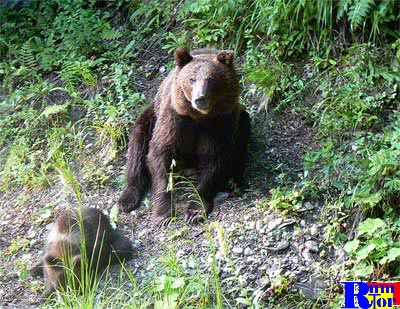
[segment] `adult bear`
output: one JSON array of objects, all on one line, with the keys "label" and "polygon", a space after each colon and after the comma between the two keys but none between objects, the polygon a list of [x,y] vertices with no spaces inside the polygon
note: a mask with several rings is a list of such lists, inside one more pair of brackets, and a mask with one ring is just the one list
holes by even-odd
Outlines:
[{"label": "adult bear", "polygon": [[233,51],[222,51],[203,49],[191,52],[179,47],[174,54],[176,66],[162,83],[154,100],[140,116],[130,136],[127,167],[127,186],[119,200],[120,209],[125,212],[129,212],[139,207],[142,199],[151,183],[151,202],[153,209],[153,220],[159,225],[174,214],[170,194],[167,190],[167,176],[173,159],[187,167],[194,167],[197,173],[197,189],[205,206],[205,210],[194,202],[189,203],[185,217],[187,222],[198,221],[213,210],[213,197],[231,179],[239,181],[243,173],[247,156],[247,146],[250,134],[250,122],[249,115],[239,103],[239,81],[233,65]]}]

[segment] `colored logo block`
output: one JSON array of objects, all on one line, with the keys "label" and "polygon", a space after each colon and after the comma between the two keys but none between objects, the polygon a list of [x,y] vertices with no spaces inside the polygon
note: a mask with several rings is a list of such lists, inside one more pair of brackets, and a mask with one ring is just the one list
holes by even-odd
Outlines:
[{"label": "colored logo block", "polygon": [[373,309],[394,308],[400,305],[400,282],[372,282],[350,281],[343,281],[342,283],[344,290],[344,303],[341,309]]}]

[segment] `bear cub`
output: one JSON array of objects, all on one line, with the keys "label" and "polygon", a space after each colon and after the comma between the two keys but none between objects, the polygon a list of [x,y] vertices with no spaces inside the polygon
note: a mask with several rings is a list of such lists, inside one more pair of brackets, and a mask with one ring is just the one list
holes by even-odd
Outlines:
[{"label": "bear cub", "polygon": [[[70,289],[75,289],[79,290],[80,286],[82,269],[89,279],[94,279],[94,275],[103,271],[109,265],[131,259],[134,254],[131,242],[117,231],[112,228],[108,217],[98,210],[93,208],[83,208],[82,210],[68,211],[64,211],[57,219],[52,229],[49,233],[41,261],[31,271],[32,275],[44,275],[45,281],[47,288],[43,296],[48,297],[52,292]],[[67,280],[66,271],[71,271],[71,280]],[[87,268],[81,269],[83,262],[87,264]]]},{"label": "bear cub", "polygon": [[233,51],[201,49],[191,52],[179,47],[174,54],[176,66],[162,83],[154,100],[141,115],[133,129],[130,138],[127,157],[127,185],[118,202],[121,210],[127,213],[138,208],[149,186],[151,186],[151,202],[153,209],[153,221],[161,225],[174,215],[170,194],[167,190],[168,181],[167,176],[173,159],[186,168],[194,168],[197,175],[197,189],[206,209],[193,202],[189,203],[185,215],[185,221],[190,222],[199,221],[213,210],[213,199],[218,191],[231,179],[237,182],[241,180],[247,158],[247,146],[250,134],[250,118],[244,107],[239,104],[239,82],[233,63]]}]

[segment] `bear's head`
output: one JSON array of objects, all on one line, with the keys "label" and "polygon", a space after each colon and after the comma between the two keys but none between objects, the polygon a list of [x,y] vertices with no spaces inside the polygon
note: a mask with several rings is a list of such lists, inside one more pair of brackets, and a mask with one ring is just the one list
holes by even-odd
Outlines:
[{"label": "bear's head", "polygon": [[[47,284],[52,291],[66,291],[68,285],[74,289],[79,289],[81,273],[81,254],[71,254],[71,245],[66,241],[60,240],[49,243],[47,247],[46,253],[43,258],[44,272]],[[67,278],[67,271],[71,274]]]},{"label": "bear's head", "polygon": [[204,50],[190,54],[188,50],[179,47],[175,52],[175,59],[176,65],[174,87],[173,92],[175,96],[173,103],[178,113],[191,116],[195,118],[210,117],[220,114],[233,112],[238,103],[239,85],[233,63],[233,51],[225,51]]}]

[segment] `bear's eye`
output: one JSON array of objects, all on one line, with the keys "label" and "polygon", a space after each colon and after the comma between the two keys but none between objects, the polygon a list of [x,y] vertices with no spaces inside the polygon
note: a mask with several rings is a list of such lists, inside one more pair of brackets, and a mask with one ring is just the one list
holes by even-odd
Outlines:
[{"label": "bear's eye", "polygon": [[189,82],[191,83],[189,84],[194,84],[196,81],[196,79],[192,78],[190,78]]},{"label": "bear's eye", "polygon": [[216,79],[213,77],[209,77],[207,78],[209,85],[215,85],[216,83]]}]

